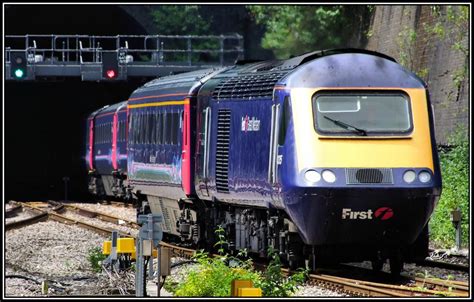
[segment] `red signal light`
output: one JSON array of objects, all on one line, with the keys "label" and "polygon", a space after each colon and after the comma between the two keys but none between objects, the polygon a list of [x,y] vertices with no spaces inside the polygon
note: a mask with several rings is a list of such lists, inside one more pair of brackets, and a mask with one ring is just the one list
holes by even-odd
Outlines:
[{"label": "red signal light", "polygon": [[110,79],[114,78],[116,75],[116,71],[112,69],[113,70],[107,70],[106,73],[107,77]]}]

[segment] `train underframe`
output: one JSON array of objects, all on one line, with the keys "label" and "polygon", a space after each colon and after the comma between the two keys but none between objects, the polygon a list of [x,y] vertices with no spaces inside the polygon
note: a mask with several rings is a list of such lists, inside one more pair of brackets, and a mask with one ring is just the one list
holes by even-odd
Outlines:
[{"label": "train underframe", "polygon": [[95,170],[89,171],[88,189],[91,194],[98,196],[102,198],[113,197],[123,199],[121,200],[132,202],[133,197],[131,189],[127,183],[127,175],[121,171],[115,170],[112,173],[112,175],[102,175],[98,174]]},{"label": "train underframe", "polygon": [[[389,260],[391,273],[397,275],[402,271],[404,262],[414,262],[424,259],[428,254],[429,233],[427,224],[414,243],[408,246],[391,246],[347,245],[336,245],[330,246],[308,245],[303,242],[295,226],[290,220],[284,211],[275,209],[247,208],[240,207],[217,201],[208,201],[197,199],[182,199],[178,201],[179,213],[175,208],[173,212],[178,213],[174,220],[168,220],[171,225],[164,226],[164,239],[189,247],[203,249],[216,252],[217,239],[216,231],[220,226],[225,232],[225,237],[228,244],[224,248],[228,253],[233,254],[245,249],[249,254],[264,258],[268,258],[270,248],[278,252],[281,260],[291,268],[302,267],[307,267],[313,270],[319,267],[345,262],[352,262],[371,261],[373,270],[381,270],[385,262]],[[155,212],[150,204],[146,195],[137,194],[137,215]]]}]

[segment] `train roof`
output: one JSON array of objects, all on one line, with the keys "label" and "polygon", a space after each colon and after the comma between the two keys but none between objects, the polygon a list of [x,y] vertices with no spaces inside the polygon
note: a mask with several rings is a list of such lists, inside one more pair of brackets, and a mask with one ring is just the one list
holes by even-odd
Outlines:
[{"label": "train roof", "polygon": [[[153,101],[149,96],[183,96],[194,94],[201,85],[211,79],[212,98],[216,100],[242,98],[262,98],[271,97],[276,84],[291,87],[332,87],[336,86],[347,87],[366,86],[391,87],[426,87],[423,81],[411,72],[403,68],[394,58],[378,52],[369,50],[352,48],[343,48],[341,49],[329,49],[310,52],[285,60],[249,61],[237,61],[235,65],[230,67],[210,68],[158,78],[147,83],[135,90],[130,97],[128,101],[147,102]],[[317,69],[317,74],[313,71]]]},{"label": "train roof", "polygon": [[197,87],[208,78],[213,76],[215,74],[233,67],[219,67],[217,68],[211,68],[162,77],[153,80],[136,89],[129,98],[129,100],[138,99],[151,94],[155,94],[159,91],[158,95],[173,94],[192,94],[195,88]]},{"label": "train roof", "polygon": [[100,114],[103,114],[113,112],[117,110],[120,106],[124,106],[126,109],[127,101],[122,101],[122,102],[110,105],[107,105],[93,112],[89,115],[89,118],[92,118]]},{"label": "train roof", "polygon": [[382,54],[370,51],[353,51],[343,52],[333,51],[321,56],[317,53],[301,60],[298,67],[282,79],[276,84],[292,88],[336,87],[382,87],[405,88],[426,88],[426,83],[412,72],[406,69],[392,58]]}]

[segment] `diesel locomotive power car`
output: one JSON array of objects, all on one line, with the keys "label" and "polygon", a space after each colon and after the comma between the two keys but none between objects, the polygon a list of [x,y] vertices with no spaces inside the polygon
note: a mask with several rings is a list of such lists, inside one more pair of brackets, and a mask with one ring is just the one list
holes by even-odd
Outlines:
[{"label": "diesel locomotive power car", "polygon": [[[102,144],[89,137],[88,164],[94,179],[108,179],[118,184],[118,192],[131,191],[141,213],[163,213],[163,230],[168,238],[179,238],[182,243],[202,247],[212,247],[215,241],[215,228],[224,227],[231,252],[242,249],[265,256],[269,247],[279,250],[280,256],[291,265],[309,265],[314,267],[327,261],[372,261],[374,269],[380,269],[388,258],[392,273],[397,274],[403,269],[403,263],[426,257],[428,249],[428,222],[441,193],[441,178],[433,125],[433,113],[425,83],[390,57],[376,52],[354,49],[311,52],[291,59],[253,62],[237,62],[235,66],[204,70],[159,78],[148,83],[134,91],[127,101],[127,112],[121,104],[94,114],[89,120],[89,131],[94,135],[94,121],[109,121],[118,113],[118,121],[128,119],[126,138],[127,164],[118,162],[126,143],[120,145],[120,157],[114,149],[114,143]],[[112,137],[117,131],[112,122]]]}]

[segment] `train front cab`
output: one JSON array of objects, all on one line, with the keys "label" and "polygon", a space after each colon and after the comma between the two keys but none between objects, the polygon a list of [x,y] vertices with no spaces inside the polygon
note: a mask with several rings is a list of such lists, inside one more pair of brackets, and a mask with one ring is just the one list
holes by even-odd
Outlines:
[{"label": "train front cab", "polygon": [[[297,227],[305,243],[314,246],[320,257],[343,261],[358,261],[400,257],[405,253],[405,262],[410,257],[424,257],[427,252],[427,225],[441,192],[441,179],[434,135],[432,113],[425,87],[409,87],[398,87],[392,83],[386,86],[372,87],[359,82],[354,88],[335,84],[330,87],[286,87],[279,91],[283,116],[287,115],[285,140],[279,148],[278,173],[285,210]],[[418,245],[420,240],[425,242],[415,252],[411,247]]]}]

